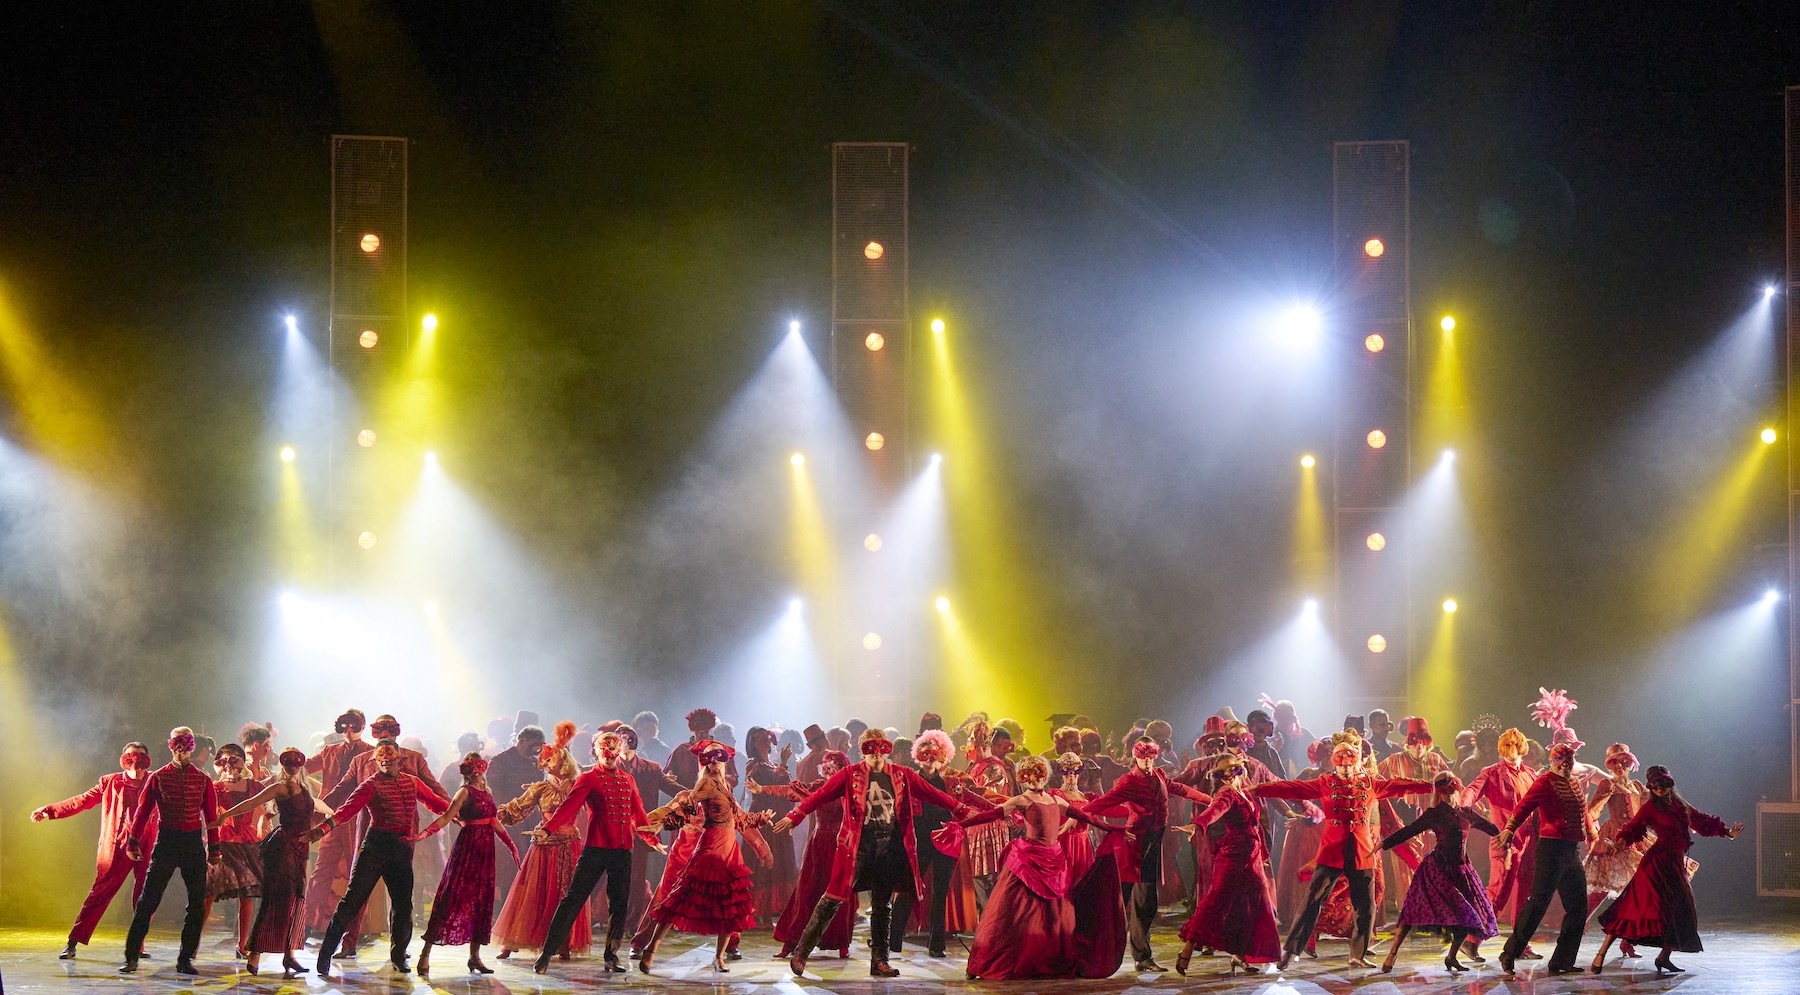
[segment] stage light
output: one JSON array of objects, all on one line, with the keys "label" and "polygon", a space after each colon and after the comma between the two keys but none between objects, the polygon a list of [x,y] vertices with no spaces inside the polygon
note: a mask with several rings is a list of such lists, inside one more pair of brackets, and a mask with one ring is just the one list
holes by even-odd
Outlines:
[{"label": "stage light", "polygon": [[1373,449],[1382,449],[1387,443],[1387,437],[1384,431],[1380,429],[1376,429],[1369,432],[1366,438],[1368,446]]},{"label": "stage light", "polygon": [[1307,615],[1316,615],[1319,609],[1319,603],[1317,599],[1308,597],[1302,601],[1302,612]]},{"label": "stage light", "polygon": [[942,335],[945,330],[945,322],[940,318],[933,319],[930,325],[931,331],[936,335]]},{"label": "stage light", "polygon": [[422,611],[428,616],[435,618],[439,613],[439,604],[434,600],[427,600],[422,603]]},{"label": "stage light", "polygon": [[289,314],[284,317],[284,321],[288,332],[293,333],[297,332],[297,318],[293,315]]},{"label": "stage light", "polygon": [[381,247],[381,238],[373,232],[364,234],[361,238],[359,243],[361,250],[367,253],[374,253]]},{"label": "stage light", "polygon": [[790,456],[790,463],[793,467],[797,468],[804,467],[806,460],[804,454],[796,452]]},{"label": "stage light", "polygon": [[1766,590],[1762,598],[1763,605],[1772,605],[1779,601],[1781,597],[1780,592],[1772,588]]},{"label": "stage light", "polygon": [[870,331],[865,339],[865,347],[872,352],[878,352],[882,350],[885,344],[885,337],[878,332]]},{"label": "stage light", "polygon": [[426,451],[423,455],[423,461],[427,468],[436,468],[438,465],[438,458],[435,451]]},{"label": "stage light", "polygon": [[1313,469],[1316,465],[1316,459],[1313,454],[1307,453],[1300,458],[1300,466],[1304,469]]},{"label": "stage light", "polygon": [[1385,251],[1385,244],[1380,238],[1370,238],[1364,243],[1363,250],[1366,256],[1372,259],[1381,257]]},{"label": "stage light", "polygon": [[883,245],[877,241],[870,241],[865,247],[863,251],[866,258],[872,261],[882,258],[885,251]]},{"label": "stage light", "polygon": [[1441,461],[1447,463],[1454,462],[1456,455],[1454,450],[1447,449],[1442,452],[1440,457]]},{"label": "stage light", "polygon": [[1777,289],[1773,284],[1764,286],[1764,299],[1767,300],[1771,299],[1777,294]]},{"label": "stage light", "polygon": [[792,614],[797,614],[803,611],[804,607],[804,600],[799,597],[792,597],[788,603],[788,611]]},{"label": "stage light", "polygon": [[293,446],[283,446],[279,451],[278,455],[281,461],[285,463],[293,463],[297,457],[297,452]]},{"label": "stage light", "polygon": [[1385,536],[1379,532],[1375,532],[1368,535],[1365,540],[1365,545],[1369,550],[1378,552],[1384,549],[1387,543]]},{"label": "stage light", "polygon": [[422,320],[422,327],[425,332],[433,332],[438,326],[438,320],[435,314],[427,313]]},{"label": "stage light", "polygon": [[790,320],[789,327],[789,333],[796,335],[800,333],[801,327],[801,322],[797,320]]},{"label": "stage light", "polygon": [[1364,343],[1365,349],[1371,353],[1380,353],[1385,347],[1385,340],[1383,336],[1377,333],[1372,333],[1365,337]]},{"label": "stage light", "polygon": [[1316,309],[1307,305],[1296,305],[1289,308],[1280,315],[1275,325],[1277,334],[1289,347],[1310,345],[1317,337],[1322,327],[1322,317]]},{"label": "stage light", "polygon": [[1440,324],[1441,329],[1446,332],[1450,332],[1454,330],[1456,326],[1456,319],[1452,316],[1446,315],[1441,319]]},{"label": "stage light", "polygon": [[360,334],[358,338],[358,342],[361,347],[365,349],[372,349],[376,347],[379,341],[379,335],[374,329],[365,329]]},{"label": "stage light", "polygon": [[881,536],[876,533],[869,533],[863,541],[863,545],[868,552],[877,552],[881,550],[884,544]]},{"label": "stage light", "polygon": [[374,531],[368,530],[363,530],[357,538],[357,543],[359,547],[365,550],[373,549],[377,545],[378,539],[377,535]]},{"label": "stage light", "polygon": [[1762,430],[1760,434],[1761,441],[1766,444],[1773,444],[1777,439],[1778,435],[1776,430],[1770,426]]},{"label": "stage light", "polygon": [[885,446],[885,438],[880,432],[871,432],[866,437],[864,441],[865,447],[871,451],[879,451]]},{"label": "stage light", "polygon": [[1454,614],[1458,609],[1458,602],[1453,598],[1448,598],[1442,604],[1442,609],[1445,614]]},{"label": "stage light", "polygon": [[935,609],[941,613],[950,611],[951,604],[949,599],[944,596],[940,596],[935,599]]},{"label": "stage light", "polygon": [[377,436],[374,430],[365,428],[358,433],[357,438],[358,445],[363,448],[371,448],[376,444]]},{"label": "stage light", "polygon": [[1383,653],[1387,647],[1387,641],[1382,634],[1377,633],[1369,636],[1366,642],[1367,647],[1370,652],[1378,654]]},{"label": "stage light", "polygon": [[941,465],[942,457],[940,453],[932,453],[929,461],[931,466],[934,467]]},{"label": "stage light", "polygon": [[285,611],[290,611],[296,608],[300,603],[299,597],[291,591],[284,590],[279,593],[277,599],[279,607]]},{"label": "stage light", "polygon": [[882,639],[880,635],[874,632],[869,632],[862,638],[862,644],[866,650],[873,651],[878,650],[882,644]]}]

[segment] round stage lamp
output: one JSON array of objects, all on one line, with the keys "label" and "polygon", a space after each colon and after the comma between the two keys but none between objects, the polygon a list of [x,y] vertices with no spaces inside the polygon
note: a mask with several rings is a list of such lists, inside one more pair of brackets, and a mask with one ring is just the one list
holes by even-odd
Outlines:
[{"label": "round stage lamp", "polygon": [[885,338],[880,332],[870,331],[865,339],[865,345],[868,350],[872,352],[879,352],[885,347]]},{"label": "round stage lamp", "polygon": [[1370,238],[1363,244],[1363,250],[1368,258],[1380,258],[1385,252],[1386,248],[1384,242],[1379,238]]},{"label": "round stage lamp", "polygon": [[884,544],[882,537],[876,533],[870,533],[863,539],[863,544],[866,550],[873,553],[881,550]]},{"label": "round stage lamp", "polygon": [[1385,340],[1383,336],[1377,333],[1372,333],[1365,337],[1364,343],[1365,349],[1371,353],[1380,353],[1385,347]]},{"label": "round stage lamp", "polygon": [[1308,453],[1303,455],[1300,459],[1300,466],[1304,469],[1313,469],[1316,465],[1316,459],[1313,454]]},{"label": "round stage lamp", "polygon": [[865,438],[864,443],[867,449],[871,451],[879,451],[885,446],[885,438],[880,432],[871,432]]},{"label": "round stage lamp", "polygon": [[882,639],[880,635],[874,632],[869,632],[863,637],[862,642],[863,647],[870,651],[878,650],[882,644]]},{"label": "round stage lamp", "polygon": [[950,610],[951,604],[949,599],[943,595],[935,599],[935,609],[941,613],[946,613]]},{"label": "round stage lamp", "polygon": [[1442,609],[1445,614],[1454,614],[1458,610],[1458,605],[1455,599],[1451,598],[1445,600],[1442,604]]},{"label": "round stage lamp", "polygon": [[1385,548],[1387,541],[1382,533],[1378,532],[1370,533],[1366,538],[1365,545],[1369,550],[1379,552]]},{"label": "round stage lamp", "polygon": [[363,530],[357,538],[357,543],[359,547],[365,550],[373,549],[377,544],[378,538],[375,532],[370,530]]},{"label": "round stage lamp", "polygon": [[284,446],[279,449],[278,455],[281,461],[285,463],[293,463],[297,457],[296,449],[292,446]]},{"label": "round stage lamp", "polygon": [[800,468],[805,465],[806,459],[804,454],[796,452],[790,456],[790,464],[796,468]]},{"label": "round stage lamp", "polygon": [[941,319],[933,319],[930,325],[931,330],[934,334],[941,335],[945,332],[945,322]]},{"label": "round stage lamp", "polygon": [[1366,438],[1368,446],[1373,449],[1382,449],[1387,443],[1387,437],[1384,431],[1380,429],[1376,429],[1369,432]]},{"label": "round stage lamp", "polygon": [[361,347],[365,349],[373,349],[379,344],[379,335],[374,329],[365,329],[360,334],[358,338],[358,342]]},{"label": "round stage lamp", "polygon": [[1778,435],[1775,429],[1771,427],[1762,429],[1760,435],[1761,441],[1765,444],[1773,444],[1777,439]]},{"label": "round stage lamp", "polygon": [[1386,649],[1388,644],[1386,638],[1381,634],[1377,633],[1368,637],[1366,644],[1369,651],[1378,654],[1383,653]]},{"label": "round stage lamp", "polygon": [[425,332],[433,332],[438,326],[438,320],[435,314],[427,313],[422,320],[422,327]]},{"label": "round stage lamp", "polygon": [[377,435],[374,430],[366,428],[358,432],[357,439],[358,445],[363,448],[371,448],[377,443]]},{"label": "round stage lamp", "polygon": [[376,234],[371,232],[363,235],[359,242],[359,247],[363,252],[371,254],[379,250],[381,243],[380,237]]},{"label": "round stage lamp", "polygon": [[1446,315],[1441,319],[1440,324],[1441,329],[1446,332],[1450,332],[1454,330],[1456,326],[1456,319],[1452,316]]},{"label": "round stage lamp", "polygon": [[863,252],[866,258],[872,261],[881,259],[885,252],[884,246],[879,241],[871,241],[865,245]]}]

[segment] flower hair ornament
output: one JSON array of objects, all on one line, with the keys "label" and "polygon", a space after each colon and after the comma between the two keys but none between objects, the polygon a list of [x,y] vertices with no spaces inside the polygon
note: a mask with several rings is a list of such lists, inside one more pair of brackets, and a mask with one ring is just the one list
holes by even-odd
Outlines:
[{"label": "flower hair ornament", "polygon": [[459,766],[459,772],[465,780],[476,776],[485,774],[489,767],[489,763],[485,758],[475,755],[464,760]]}]

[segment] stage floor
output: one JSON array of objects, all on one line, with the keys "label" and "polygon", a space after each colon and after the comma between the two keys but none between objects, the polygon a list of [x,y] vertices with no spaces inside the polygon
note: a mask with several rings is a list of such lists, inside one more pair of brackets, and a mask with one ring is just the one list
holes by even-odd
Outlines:
[{"label": "stage floor", "polygon": [[[1241,992],[1262,995],[1362,992],[1378,995],[1454,990],[1459,995],[1495,993],[1681,993],[1685,995],[1800,992],[1800,916],[1779,921],[1707,922],[1703,936],[1707,952],[1676,957],[1685,974],[1658,978],[1647,957],[1621,963],[1615,951],[1604,974],[1548,977],[1541,961],[1523,962],[1510,980],[1495,965],[1496,940],[1484,948],[1490,962],[1452,980],[1430,941],[1409,942],[1393,974],[1344,968],[1345,944],[1320,943],[1320,960],[1301,959],[1284,975],[1224,977],[1225,959],[1195,959],[1188,976],[1120,974],[1096,981],[966,982],[962,948],[953,940],[950,960],[929,960],[922,948],[910,948],[891,962],[903,973],[896,980],[869,979],[865,946],[855,945],[849,963],[829,958],[810,961],[808,980],[795,983],[765,930],[744,934],[741,959],[723,976],[709,970],[711,941],[672,933],[650,975],[603,973],[597,956],[554,965],[543,978],[530,973],[528,960],[496,961],[494,947],[484,952],[498,973],[484,977],[465,974],[462,949],[435,950],[432,978],[396,974],[386,962],[383,943],[367,949],[343,976],[324,983],[311,973],[288,981],[279,975],[250,976],[233,959],[224,927],[211,927],[198,959],[199,977],[174,974],[175,934],[156,930],[137,977],[118,975],[122,932],[103,932],[71,962],[55,959],[66,937],[55,931],[0,930],[0,972],[6,993],[237,991],[326,995],[333,991],[395,995],[433,991],[475,995],[582,990],[604,986],[620,993],[707,985],[722,992],[808,988],[831,992],[856,991],[906,995],[950,989],[998,989],[1037,993],[1082,992],[1125,993]],[[1167,919],[1153,937],[1159,963],[1171,969],[1180,943]],[[1590,959],[1600,938],[1590,932],[1581,963]],[[1541,934],[1537,947],[1547,952],[1552,938]]]}]

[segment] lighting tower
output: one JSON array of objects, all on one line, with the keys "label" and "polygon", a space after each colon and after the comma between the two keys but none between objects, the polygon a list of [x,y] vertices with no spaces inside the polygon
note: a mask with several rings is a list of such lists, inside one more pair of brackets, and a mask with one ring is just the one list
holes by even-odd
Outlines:
[{"label": "lighting tower", "polygon": [[[844,479],[857,474],[872,482],[869,490],[838,486],[838,495],[860,494],[839,510],[840,548],[859,549],[912,472],[909,414],[912,332],[909,308],[909,143],[836,143],[832,144],[832,292],[831,369],[835,392],[859,441],[857,463],[839,468]],[[911,632],[918,624],[908,599],[886,582],[882,566],[894,558],[890,555],[860,558],[865,569],[851,573],[838,613],[825,637],[836,672],[837,714],[856,714],[879,726],[911,713]]]},{"label": "lighting tower", "polygon": [[1412,340],[1410,289],[1409,143],[1405,141],[1341,142],[1334,145],[1334,264],[1342,296],[1334,311],[1338,349],[1346,364],[1336,398],[1333,452],[1333,511],[1336,557],[1336,631],[1348,661],[1357,712],[1376,707],[1404,709],[1412,654],[1410,579],[1411,532],[1402,518],[1410,480]]}]

